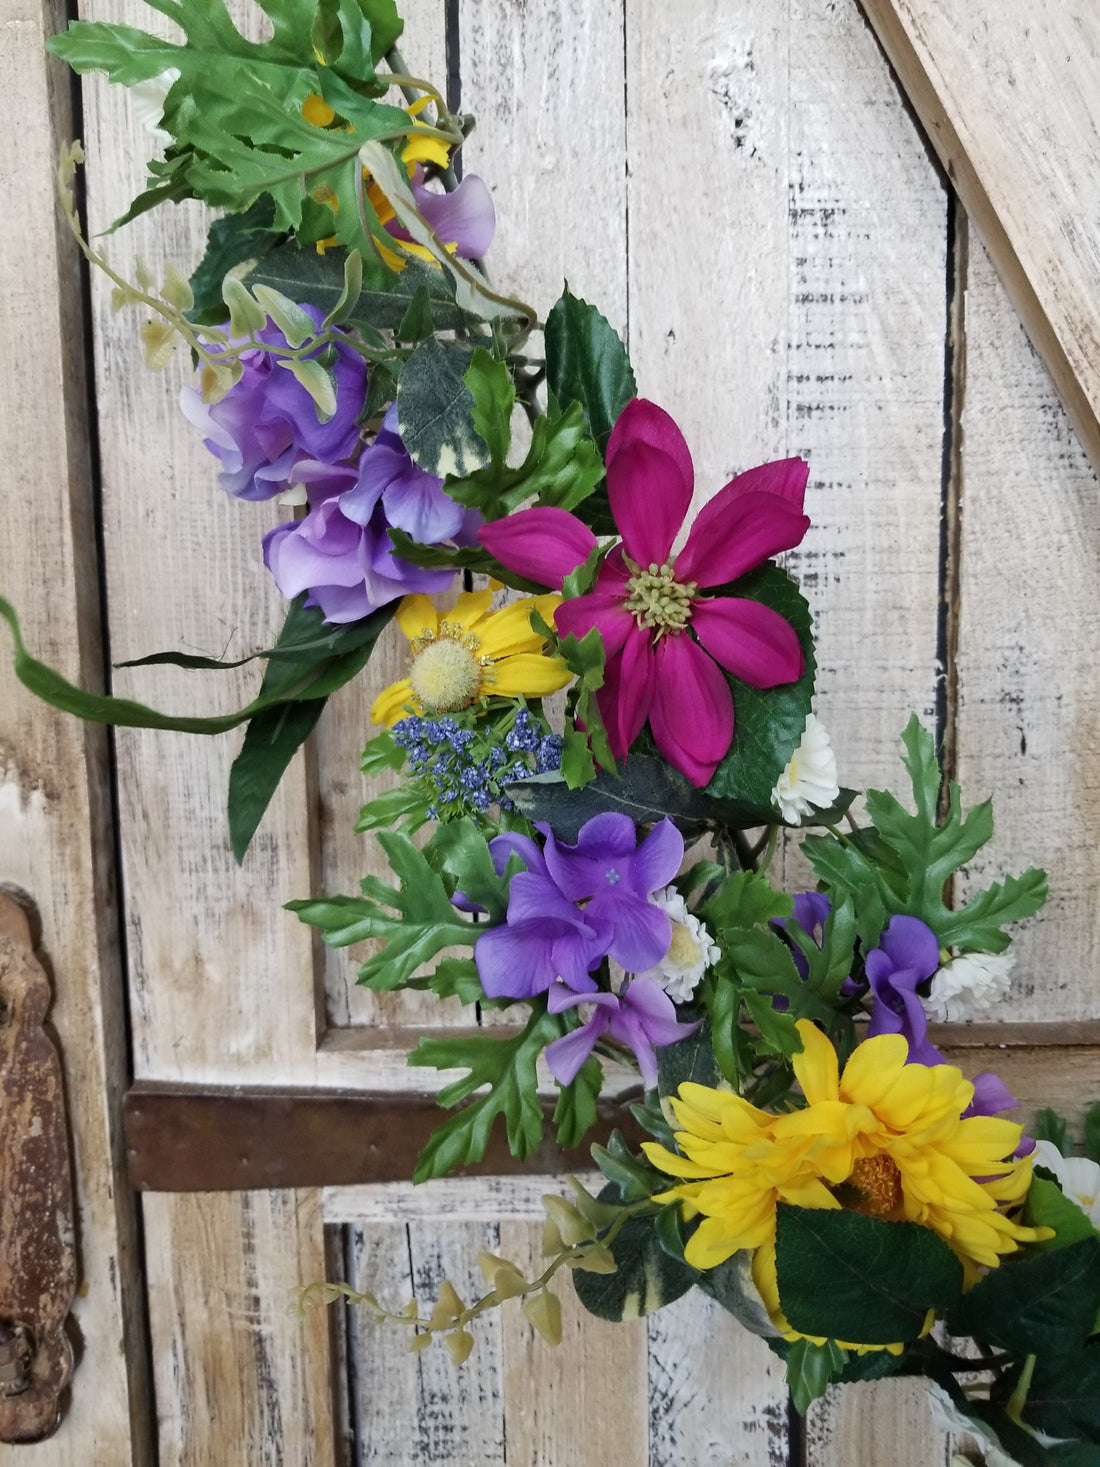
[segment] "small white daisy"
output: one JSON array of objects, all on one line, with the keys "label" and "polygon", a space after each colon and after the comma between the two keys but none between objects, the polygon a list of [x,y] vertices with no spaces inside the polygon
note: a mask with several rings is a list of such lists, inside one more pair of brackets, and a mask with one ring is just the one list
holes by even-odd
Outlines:
[{"label": "small white daisy", "polygon": [[690,912],[683,897],[672,886],[655,891],[649,900],[669,916],[672,932],[670,947],[664,958],[652,968],[635,976],[654,980],[677,1004],[688,1001],[707,968],[714,964],[720,956],[720,949],[713,942],[704,924]]},{"label": "small white daisy", "polygon": [[827,809],[837,800],[839,793],[836,758],[825,729],[813,713],[807,715],[801,741],[772,792],[771,799],[785,824],[796,825],[816,808]]},{"label": "small white daisy", "polygon": [[933,977],[926,1007],[931,1014],[941,1019],[959,1019],[987,1009],[1006,996],[1009,986],[1009,977],[1016,958],[1010,953],[995,954],[971,953],[956,957],[939,969]]}]

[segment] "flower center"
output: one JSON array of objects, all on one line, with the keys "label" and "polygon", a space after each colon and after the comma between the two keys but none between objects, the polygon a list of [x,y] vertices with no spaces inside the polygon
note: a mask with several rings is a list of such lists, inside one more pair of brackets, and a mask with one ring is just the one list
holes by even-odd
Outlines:
[{"label": "flower center", "polygon": [[694,967],[702,958],[701,949],[686,926],[682,924],[673,923],[671,941],[666,960],[680,967]]},{"label": "flower center", "polygon": [[409,678],[413,693],[424,708],[440,713],[454,712],[467,708],[477,701],[481,691],[482,665],[476,653],[480,640],[475,636],[462,634],[461,629],[444,621],[437,636],[417,639],[412,645],[413,657]]},{"label": "flower center", "polygon": [[636,618],[638,626],[656,629],[658,636],[669,633],[680,633],[691,619],[693,599],[697,590],[697,583],[680,583],[675,580],[671,558],[660,566],[653,562],[646,568],[636,565],[624,556],[624,561],[633,574],[627,581],[625,609]]},{"label": "flower center", "polygon": [[892,1159],[888,1155],[882,1154],[857,1160],[848,1179],[835,1190],[838,1199],[844,1207],[867,1216],[884,1218],[895,1214],[901,1206],[902,1196],[900,1172]]}]

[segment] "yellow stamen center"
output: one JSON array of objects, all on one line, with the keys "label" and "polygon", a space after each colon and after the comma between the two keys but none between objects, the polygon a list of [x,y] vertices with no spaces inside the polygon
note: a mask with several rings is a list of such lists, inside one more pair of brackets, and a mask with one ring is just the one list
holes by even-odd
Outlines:
[{"label": "yellow stamen center", "polygon": [[886,1154],[857,1160],[848,1179],[835,1190],[839,1201],[847,1208],[872,1217],[886,1218],[894,1215],[901,1206],[902,1200],[900,1173],[894,1161]]},{"label": "yellow stamen center", "polygon": [[412,644],[413,658],[409,676],[412,691],[425,709],[440,713],[451,713],[467,708],[477,701],[481,691],[482,661],[476,654],[481,640],[472,634],[464,634],[458,625],[443,621],[437,635],[418,639]]},{"label": "yellow stamen center", "polygon": [[683,967],[691,967],[698,963],[701,957],[700,948],[685,925],[673,923],[671,943],[666,960]]},{"label": "yellow stamen center", "polygon": [[697,582],[681,583],[675,581],[671,559],[660,566],[653,562],[646,568],[636,565],[624,556],[627,567],[633,572],[626,585],[627,595],[624,608],[635,617],[639,627],[656,629],[658,636],[670,633],[680,633],[691,619],[693,599],[697,591]]}]

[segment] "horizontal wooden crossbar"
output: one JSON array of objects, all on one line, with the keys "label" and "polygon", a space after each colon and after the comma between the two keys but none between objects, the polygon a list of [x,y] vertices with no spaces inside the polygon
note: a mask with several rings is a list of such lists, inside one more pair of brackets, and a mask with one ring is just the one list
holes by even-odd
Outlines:
[{"label": "horizontal wooden crossbar", "polygon": [[[180,1192],[339,1186],[409,1180],[418,1153],[445,1116],[431,1096],[292,1088],[220,1088],[148,1082],[135,1084],[124,1096],[123,1113],[130,1181],[137,1190]],[[994,1069],[1019,1101],[1025,1118],[1048,1105],[1072,1117],[1100,1097],[1100,1021],[1078,1023],[932,1025],[931,1041],[969,1076]],[[495,1127],[483,1162],[465,1169],[466,1174],[560,1173],[588,1168],[591,1142],[605,1142],[615,1127],[635,1146],[643,1135],[626,1106],[602,1101],[596,1126],[577,1150],[565,1152],[548,1141],[522,1163],[511,1155],[501,1126]],[[552,1134],[551,1101],[545,1103],[548,1134]]]}]

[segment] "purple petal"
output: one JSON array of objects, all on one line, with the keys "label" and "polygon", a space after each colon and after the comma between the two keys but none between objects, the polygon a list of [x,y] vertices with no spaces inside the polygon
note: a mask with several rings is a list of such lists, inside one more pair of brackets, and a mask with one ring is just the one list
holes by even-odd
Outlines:
[{"label": "purple petal", "polygon": [[418,210],[445,246],[457,246],[455,251],[461,258],[480,259],[489,250],[495,231],[495,210],[488,188],[478,175],[467,175],[453,192],[437,193],[414,180],[412,189]]},{"label": "purple petal", "polygon": [[531,838],[523,834],[505,832],[489,841],[489,848],[497,876],[502,875],[511,854],[517,854],[524,862],[529,872],[545,875],[546,869],[541,850]]},{"label": "purple petal", "polygon": [[982,1072],[973,1078],[974,1096],[971,1104],[963,1114],[963,1118],[971,1116],[995,1116],[1019,1106],[1019,1101],[1013,1097],[999,1077],[994,1072]]},{"label": "purple petal", "polygon": [[565,1085],[572,1081],[591,1053],[597,1041],[607,1029],[610,1020],[603,1010],[599,1009],[586,1024],[548,1045],[545,1051],[545,1056],[549,1069],[559,1083]]},{"label": "purple petal", "polygon": [[796,631],[785,618],[768,606],[746,599],[714,598],[694,601],[692,627],[706,651],[734,676],[756,688],[769,688],[796,681],[804,669],[804,656]]},{"label": "purple petal", "polygon": [[499,563],[524,578],[559,591],[566,575],[585,562],[598,542],[592,531],[571,513],[552,507],[534,507],[508,516],[484,526],[478,533],[479,541]]},{"label": "purple petal", "polygon": [[[885,952],[894,968],[916,969],[922,979],[930,978],[939,966],[939,944],[935,934],[922,920],[905,915],[895,915],[890,921],[880,941],[879,951]],[[869,963],[874,954],[868,956]]]},{"label": "purple petal", "polygon": [[614,929],[608,954],[628,972],[643,972],[655,966],[667,954],[671,940],[671,923],[667,913],[629,892],[606,888],[595,895],[585,910],[592,921],[602,920]]},{"label": "purple petal", "polygon": [[648,896],[672,881],[679,869],[683,859],[684,849],[683,836],[670,819],[666,817],[657,823],[640,845],[633,866],[631,883],[638,894]]}]

